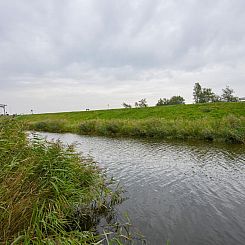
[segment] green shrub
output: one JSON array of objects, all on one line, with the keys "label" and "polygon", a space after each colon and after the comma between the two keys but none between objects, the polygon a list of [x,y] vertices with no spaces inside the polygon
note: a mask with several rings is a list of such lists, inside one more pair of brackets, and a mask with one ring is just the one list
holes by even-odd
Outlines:
[{"label": "green shrub", "polygon": [[67,121],[63,120],[48,120],[44,121],[37,122],[31,123],[29,123],[29,129],[32,130],[48,132],[55,132],[60,133],[69,131],[68,130],[66,127],[67,123],[68,125]]},{"label": "green shrub", "polygon": [[95,128],[96,122],[95,120],[91,120],[89,121],[85,121],[80,123],[78,130],[79,133],[84,134],[91,134],[95,133]]}]

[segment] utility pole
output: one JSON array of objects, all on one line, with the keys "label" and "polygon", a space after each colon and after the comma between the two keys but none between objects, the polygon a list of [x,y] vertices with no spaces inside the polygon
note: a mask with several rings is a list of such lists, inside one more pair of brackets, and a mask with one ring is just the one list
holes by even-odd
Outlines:
[{"label": "utility pole", "polygon": [[7,105],[3,104],[0,104],[0,108],[3,108],[4,112],[4,115],[6,115],[6,109]]}]

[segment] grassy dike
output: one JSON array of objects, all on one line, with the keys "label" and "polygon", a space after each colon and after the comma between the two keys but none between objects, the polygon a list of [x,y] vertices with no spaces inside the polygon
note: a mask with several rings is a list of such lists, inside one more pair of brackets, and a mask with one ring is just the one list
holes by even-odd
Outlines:
[{"label": "grassy dike", "polygon": [[216,103],[185,105],[177,105],[143,108],[124,109],[72,112],[56,113],[33,115],[20,116],[18,120],[23,121],[29,129],[38,131],[55,132],[71,132],[80,134],[108,136],[143,137],[169,138],[180,139],[193,139],[213,141],[223,141],[231,143],[245,143],[245,103]]},{"label": "grassy dike", "polygon": [[91,160],[86,160],[76,153],[75,154],[73,146],[65,147],[59,142],[46,142],[35,137],[30,141],[27,137],[20,123],[15,120],[5,119],[0,119],[0,244],[103,244],[121,244],[120,234],[111,235],[109,240],[109,235],[101,235],[96,232],[96,225],[101,216],[111,213],[115,204],[119,202],[121,198],[119,193],[112,190],[106,180],[105,176]]},{"label": "grassy dike", "polygon": [[245,143],[245,103],[207,103],[209,104],[180,105],[153,107],[144,108],[104,110],[94,111],[68,112],[21,116],[17,119],[26,123],[28,128],[37,131],[56,132],[60,133],[65,132],[71,132],[80,134],[108,136],[143,137],[148,137],[182,139],[193,139],[213,141],[223,141],[231,143]]}]

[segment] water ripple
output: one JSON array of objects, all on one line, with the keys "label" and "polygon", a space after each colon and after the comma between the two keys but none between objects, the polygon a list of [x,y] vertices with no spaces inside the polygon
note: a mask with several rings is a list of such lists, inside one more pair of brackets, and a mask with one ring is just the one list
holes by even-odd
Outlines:
[{"label": "water ripple", "polygon": [[122,139],[115,139],[81,136],[69,134],[46,134],[41,134],[51,139],[60,139],[66,143],[78,142],[78,150],[87,155],[91,155],[102,167],[107,169],[108,174],[118,179],[127,191],[128,199],[119,208],[121,212],[127,211],[132,221],[148,239],[150,244],[164,244],[168,238],[173,245],[207,244],[212,245],[245,244],[245,151],[244,146],[205,144],[195,142],[186,144],[179,142],[170,142]]}]

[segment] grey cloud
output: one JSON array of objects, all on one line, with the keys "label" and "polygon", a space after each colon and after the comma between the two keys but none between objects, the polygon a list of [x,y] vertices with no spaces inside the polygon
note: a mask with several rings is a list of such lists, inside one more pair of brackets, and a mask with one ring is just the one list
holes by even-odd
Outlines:
[{"label": "grey cloud", "polygon": [[[67,1],[63,0],[37,1],[25,0],[21,1],[13,0],[6,1],[0,0],[0,81],[1,89],[11,94],[12,90],[27,91],[44,91],[48,86],[54,94],[58,83],[61,90],[66,91],[68,86],[92,89],[97,93],[105,88],[113,87],[127,96],[131,94],[130,90],[137,90],[138,95],[157,93],[156,85],[162,88],[169,86],[167,94],[183,91],[190,101],[192,86],[195,80],[206,80],[207,85],[219,89],[225,86],[228,79],[233,87],[244,91],[244,73],[241,67],[245,66],[245,2],[241,0],[230,1],[226,0],[211,1],[175,0],[137,0],[133,1],[95,0],[77,0]],[[2,94],[2,98],[8,98],[7,94]],[[142,88],[147,87],[148,93]],[[31,93],[26,93],[27,98]],[[211,74],[215,75],[215,81]]]}]

